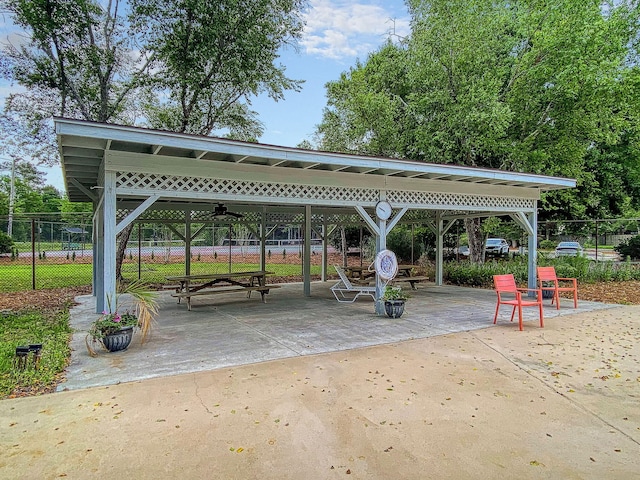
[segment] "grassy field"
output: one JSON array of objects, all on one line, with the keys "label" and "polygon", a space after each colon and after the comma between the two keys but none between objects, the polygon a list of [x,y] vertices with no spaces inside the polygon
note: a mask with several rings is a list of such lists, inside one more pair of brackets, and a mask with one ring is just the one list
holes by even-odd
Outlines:
[{"label": "grassy field", "polygon": [[[31,313],[18,313],[0,314],[0,398],[4,398],[13,393],[27,392],[31,394],[41,392],[50,391],[55,385],[60,374],[66,367],[70,353],[69,340],[71,330],[68,324],[68,312],[60,312],[50,313],[35,312]],[[42,355],[36,370],[33,353],[28,354],[27,368],[21,369],[15,363],[17,346],[26,346],[39,343],[43,344]]]},{"label": "grassy field", "polygon": [[[92,280],[92,265],[79,263],[64,263],[62,264],[37,264],[36,269],[36,288],[57,288],[90,285]],[[0,292],[9,292],[30,290],[32,286],[32,270],[30,265],[8,263],[0,265]],[[163,284],[167,283],[166,277],[184,274],[184,264],[145,263],[142,267],[141,276],[142,281],[151,284]],[[193,262],[191,266],[191,274],[210,273],[226,273],[230,270],[228,263],[198,262]],[[280,264],[267,264],[267,270],[274,273],[274,277],[282,277],[299,276],[303,273],[300,265]],[[124,263],[123,268],[123,277],[132,280],[137,279],[138,273],[138,265],[134,263]],[[233,263],[232,267],[233,271],[250,271],[259,269],[259,265],[255,263]],[[320,275],[321,267],[317,265],[311,265],[311,275]]]}]

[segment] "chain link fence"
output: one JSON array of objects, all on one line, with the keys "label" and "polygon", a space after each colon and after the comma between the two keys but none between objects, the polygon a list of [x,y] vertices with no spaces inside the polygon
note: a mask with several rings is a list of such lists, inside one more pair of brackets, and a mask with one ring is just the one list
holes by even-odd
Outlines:
[{"label": "chain link fence", "polygon": [[[12,218],[0,217],[0,231],[11,231],[14,244],[11,252],[0,254],[0,292],[90,285],[92,280],[93,242],[91,213],[16,215]],[[122,267],[122,275],[127,280],[139,279],[160,288],[167,285],[166,277],[184,274],[186,269],[185,244],[178,227],[164,223],[135,224],[126,247]],[[259,269],[260,264],[260,247],[258,239],[247,226],[240,223],[216,224],[191,224],[191,231],[195,233],[191,242],[190,273],[224,273]],[[616,245],[640,233],[640,219],[612,219],[608,220],[539,222],[539,244],[542,254],[553,251],[558,242],[568,240],[579,241],[591,259],[617,261]],[[303,258],[303,226],[299,224],[268,225],[266,247],[267,270],[274,273],[269,282],[301,281]],[[328,265],[370,265],[375,251],[374,243],[366,229],[355,227],[334,230],[328,246]],[[435,257],[435,235],[425,225],[402,225],[389,234],[387,245],[405,263],[417,264]],[[462,221],[457,221],[444,237],[445,261],[465,260],[466,235]],[[513,255],[526,254],[526,235],[514,222],[503,221],[488,235],[508,239]],[[313,233],[311,244],[311,279],[320,279],[322,266],[322,241]]]}]

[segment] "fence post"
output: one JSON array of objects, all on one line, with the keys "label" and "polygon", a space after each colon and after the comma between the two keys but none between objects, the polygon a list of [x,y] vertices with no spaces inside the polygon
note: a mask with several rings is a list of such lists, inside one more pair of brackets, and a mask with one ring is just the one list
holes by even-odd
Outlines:
[{"label": "fence post", "polygon": [[142,224],[138,222],[138,280],[141,280],[141,228]]},{"label": "fence post", "polygon": [[32,290],[36,290],[36,272],[35,249],[35,218],[32,218],[31,223],[31,233],[32,267]]},{"label": "fence post", "polygon": [[597,262],[598,260],[598,240],[599,242],[598,234],[599,236],[598,227],[598,220],[596,217],[595,222],[595,258]]}]

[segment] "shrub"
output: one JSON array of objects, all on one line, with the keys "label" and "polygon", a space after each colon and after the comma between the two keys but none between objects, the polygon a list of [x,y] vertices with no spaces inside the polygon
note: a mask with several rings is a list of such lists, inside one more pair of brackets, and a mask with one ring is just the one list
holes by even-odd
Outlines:
[{"label": "shrub", "polygon": [[613,249],[620,254],[624,258],[628,257],[635,260],[640,259],[640,234],[622,242]]},{"label": "shrub", "polygon": [[556,243],[551,240],[547,240],[545,239],[540,242],[539,248],[545,250],[550,250],[555,249]]},{"label": "shrub", "polygon": [[412,242],[413,244],[413,258],[415,259],[420,257],[423,251],[423,247],[421,243],[415,242],[414,244],[410,230],[399,228],[395,228],[387,235],[387,248],[394,252],[400,262],[410,262],[412,259]]},{"label": "shrub", "polygon": [[13,245],[14,243],[12,238],[8,235],[3,232],[0,232],[0,254],[11,253],[13,253]]}]

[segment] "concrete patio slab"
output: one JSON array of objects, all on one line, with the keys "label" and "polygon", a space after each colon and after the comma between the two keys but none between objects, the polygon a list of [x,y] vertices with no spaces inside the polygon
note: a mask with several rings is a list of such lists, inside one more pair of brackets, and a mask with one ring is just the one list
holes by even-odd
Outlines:
[{"label": "concrete patio slab", "polygon": [[[490,290],[426,284],[413,291],[401,318],[395,319],[375,315],[372,301],[364,297],[353,304],[337,303],[328,288],[335,282],[312,283],[312,297],[304,297],[301,284],[288,284],[270,292],[267,304],[261,303],[259,294],[247,299],[244,293],[198,297],[194,298],[192,311],[188,312],[185,303],[178,304],[168,291],[159,295],[160,313],[151,340],[141,346],[136,337],[127,351],[110,353],[102,351],[96,358],[89,357],[85,344],[85,337],[92,321],[96,319],[94,298],[90,296],[78,297],[80,304],[71,310],[71,325],[76,330],[72,343],[72,360],[67,370],[66,381],[58,386],[58,390],[70,390],[222,368],[293,357],[340,351],[491,327],[496,303],[495,293]],[[575,311],[568,300],[564,300],[559,312],[546,301],[544,315],[548,318],[608,308],[612,305],[582,301]],[[517,321],[510,323],[510,308],[502,306],[497,328],[518,330]],[[539,329],[536,308],[525,308],[525,329]]]}]

